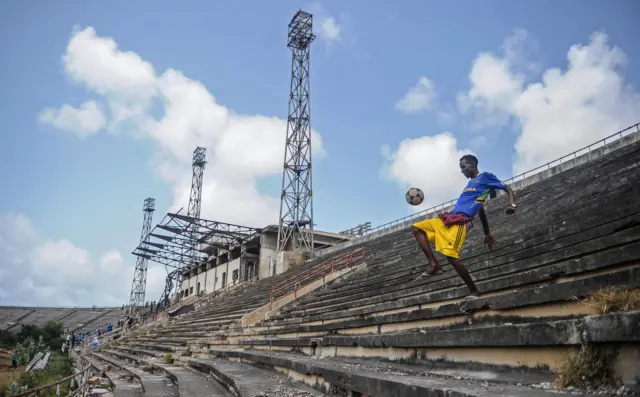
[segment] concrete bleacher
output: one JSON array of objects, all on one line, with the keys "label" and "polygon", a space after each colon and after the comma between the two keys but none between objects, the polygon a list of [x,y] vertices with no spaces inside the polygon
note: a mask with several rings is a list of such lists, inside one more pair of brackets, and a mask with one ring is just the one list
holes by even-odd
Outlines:
[{"label": "concrete bleacher", "polygon": [[[461,257],[483,295],[470,303],[463,300],[468,291],[461,279],[438,253],[443,274],[420,279],[427,262],[407,228],[334,251],[334,256],[359,247],[364,248],[366,268],[300,297],[258,323],[242,326],[243,317],[268,303],[272,289],[284,280],[295,279],[320,263],[323,259],[306,263],[289,272],[260,281],[214,299],[206,307],[172,320],[171,324],[132,336],[97,353],[105,360],[116,360],[124,368],[136,369],[136,365],[156,366],[160,372],[174,373],[178,386],[188,383],[188,375],[196,376],[195,385],[207,385],[201,375],[213,374],[224,383],[245,382],[265,376],[264,369],[274,369],[298,381],[293,388],[306,384],[328,393],[369,396],[510,396],[575,395],[576,390],[550,389],[556,370],[569,351],[583,344],[618,353],[611,362],[613,376],[629,389],[618,389],[619,395],[637,386],[640,379],[640,311],[599,313],[584,300],[606,288],[638,290],[640,283],[640,142],[633,143],[603,156],[517,190],[518,214],[505,216],[506,197],[499,197],[487,203],[486,209],[492,233],[500,244],[490,252],[483,244],[483,234],[479,221],[468,235]],[[169,367],[161,362],[167,352],[180,359]],[[594,395],[600,392],[585,390],[578,395]]]},{"label": "concrete bleacher", "polygon": [[21,325],[30,325],[41,326],[50,321],[57,322],[64,328],[68,328],[77,332],[95,332],[100,325],[105,325],[109,323],[115,324],[123,315],[121,308],[54,308],[32,307],[0,307],[0,329],[19,330]]}]

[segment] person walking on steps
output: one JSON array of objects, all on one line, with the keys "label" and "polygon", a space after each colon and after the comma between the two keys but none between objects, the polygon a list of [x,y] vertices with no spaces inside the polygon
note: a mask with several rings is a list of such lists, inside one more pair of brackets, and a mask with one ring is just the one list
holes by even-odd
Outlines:
[{"label": "person walking on steps", "polygon": [[430,276],[441,273],[441,269],[428,242],[434,242],[436,251],[442,253],[468,286],[470,293],[467,299],[473,299],[478,297],[479,292],[468,271],[458,257],[466,237],[467,232],[471,227],[474,216],[478,214],[483,227],[485,236],[484,241],[490,250],[497,242],[491,235],[486,215],[483,209],[483,205],[491,192],[497,189],[506,191],[509,203],[504,213],[510,215],[514,214],[516,209],[515,196],[511,188],[503,183],[494,174],[487,172],[478,172],[478,159],[472,155],[466,155],[461,158],[459,163],[460,169],[464,176],[470,180],[460,196],[451,212],[440,214],[438,217],[417,222],[412,227],[412,232],[428,261],[428,269],[421,277]]}]

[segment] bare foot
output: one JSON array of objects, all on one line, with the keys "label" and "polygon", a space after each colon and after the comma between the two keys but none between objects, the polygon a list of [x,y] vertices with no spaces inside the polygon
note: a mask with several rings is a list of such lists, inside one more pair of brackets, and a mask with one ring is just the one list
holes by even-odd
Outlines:
[{"label": "bare foot", "polygon": [[462,299],[466,301],[474,300],[479,298],[479,294],[478,292],[475,292],[471,293],[464,298]]},{"label": "bare foot", "polygon": [[437,274],[441,272],[441,267],[436,263],[434,264],[428,264],[428,269],[426,273],[430,276],[433,275]]},{"label": "bare foot", "polygon": [[438,264],[434,265],[430,264],[428,266],[428,270],[421,274],[418,278],[419,279],[425,278],[426,277],[430,277],[441,273],[443,271],[442,270]]}]

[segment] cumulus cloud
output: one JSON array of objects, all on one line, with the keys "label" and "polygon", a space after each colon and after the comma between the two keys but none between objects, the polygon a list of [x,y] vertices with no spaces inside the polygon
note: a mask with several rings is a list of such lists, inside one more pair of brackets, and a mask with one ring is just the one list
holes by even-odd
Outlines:
[{"label": "cumulus cloud", "polygon": [[333,41],[340,41],[340,37],[341,27],[333,17],[330,16],[320,20],[320,27],[319,34],[321,38],[330,42]]},{"label": "cumulus cloud", "polygon": [[105,127],[106,119],[101,108],[99,106],[96,101],[86,101],[77,108],[67,104],[62,105],[59,109],[49,108],[44,109],[38,116],[40,123],[49,124],[59,130],[69,132],[80,138],[83,138],[96,133]]},{"label": "cumulus cloud", "polygon": [[526,62],[529,36],[523,30],[517,30],[514,35],[506,39],[501,54],[480,53],[473,62],[469,78],[472,87],[458,98],[459,110],[473,116],[477,126],[502,125],[514,121],[520,128],[520,134],[515,144],[516,158],[513,169],[516,174],[546,163],[596,141],[636,122],[640,111],[640,95],[630,86],[624,83],[622,69],[627,60],[623,50],[609,44],[607,35],[601,32],[593,33],[588,44],[572,44],[567,53],[567,64],[564,70],[556,67],[545,70],[538,82],[531,78],[531,73],[536,70],[535,63]]},{"label": "cumulus cloud", "polygon": [[[85,86],[106,103],[110,114],[108,121],[111,130],[121,133],[123,124],[134,136],[153,140],[158,149],[154,158],[157,175],[172,185],[174,199],[171,210],[187,206],[191,181],[191,160],[193,151],[198,145],[207,148],[207,163],[204,176],[201,216],[220,221],[259,227],[278,222],[279,198],[261,194],[256,186],[259,178],[281,174],[286,131],[286,120],[270,116],[235,114],[219,103],[215,97],[201,82],[191,79],[179,70],[170,69],[158,74],[152,64],[132,51],[120,49],[113,38],[99,36],[93,27],[74,28],[63,58],[64,70],[70,80]],[[312,131],[312,145],[315,160],[324,155],[322,139],[318,132]],[[161,114],[150,114],[151,104],[162,109]]]},{"label": "cumulus cloud", "polygon": [[[90,306],[94,304],[101,306],[119,306],[128,302],[134,264],[125,262],[120,252],[111,249],[96,256],[66,240],[52,240],[40,235],[29,218],[23,214],[0,214],[0,301],[7,305],[50,306]],[[151,265],[148,272],[147,300],[157,300],[162,292],[166,273],[162,267]]]},{"label": "cumulus cloud", "polygon": [[385,178],[394,181],[404,189],[411,187],[420,187],[425,193],[425,200],[421,206],[411,208],[421,210],[457,197],[465,180],[459,169],[459,159],[465,154],[474,154],[471,150],[464,148],[459,148],[455,137],[449,132],[444,132],[436,135],[404,140],[395,148],[384,146],[382,152],[385,161],[382,171]]},{"label": "cumulus cloud", "polygon": [[418,113],[432,109],[435,105],[436,95],[435,87],[432,81],[423,75],[418,81],[418,83],[407,91],[403,98],[396,102],[396,109],[405,113],[411,114]]},{"label": "cumulus cloud", "polygon": [[332,15],[318,2],[312,2],[309,7],[309,12],[313,15],[314,33],[316,33],[319,39],[323,41],[330,49],[333,44],[342,41],[343,28],[345,16],[342,15],[338,18]]}]

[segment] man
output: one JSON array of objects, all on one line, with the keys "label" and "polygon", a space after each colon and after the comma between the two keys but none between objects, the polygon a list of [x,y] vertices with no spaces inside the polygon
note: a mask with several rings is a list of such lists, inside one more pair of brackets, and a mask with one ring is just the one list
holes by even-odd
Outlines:
[{"label": "man", "polygon": [[9,366],[9,369],[16,369],[18,365],[18,358],[17,353],[15,350],[12,352],[11,361],[11,366]]},{"label": "man", "polygon": [[486,172],[480,173],[478,169],[478,159],[472,155],[466,155],[461,158],[459,163],[460,169],[464,176],[470,179],[451,212],[442,214],[438,217],[418,222],[413,225],[413,233],[420,247],[428,259],[428,270],[421,276],[430,276],[439,273],[441,269],[429,244],[430,241],[435,242],[436,251],[442,253],[464,281],[468,287],[470,292],[468,298],[473,299],[478,297],[478,290],[468,271],[459,259],[459,254],[465,239],[470,223],[476,214],[478,214],[484,230],[485,237],[484,241],[490,250],[497,242],[490,234],[488,222],[484,211],[483,206],[490,193],[496,189],[505,190],[508,196],[509,204],[504,213],[510,215],[514,214],[516,209],[515,197],[511,188],[496,178],[493,174]]}]

